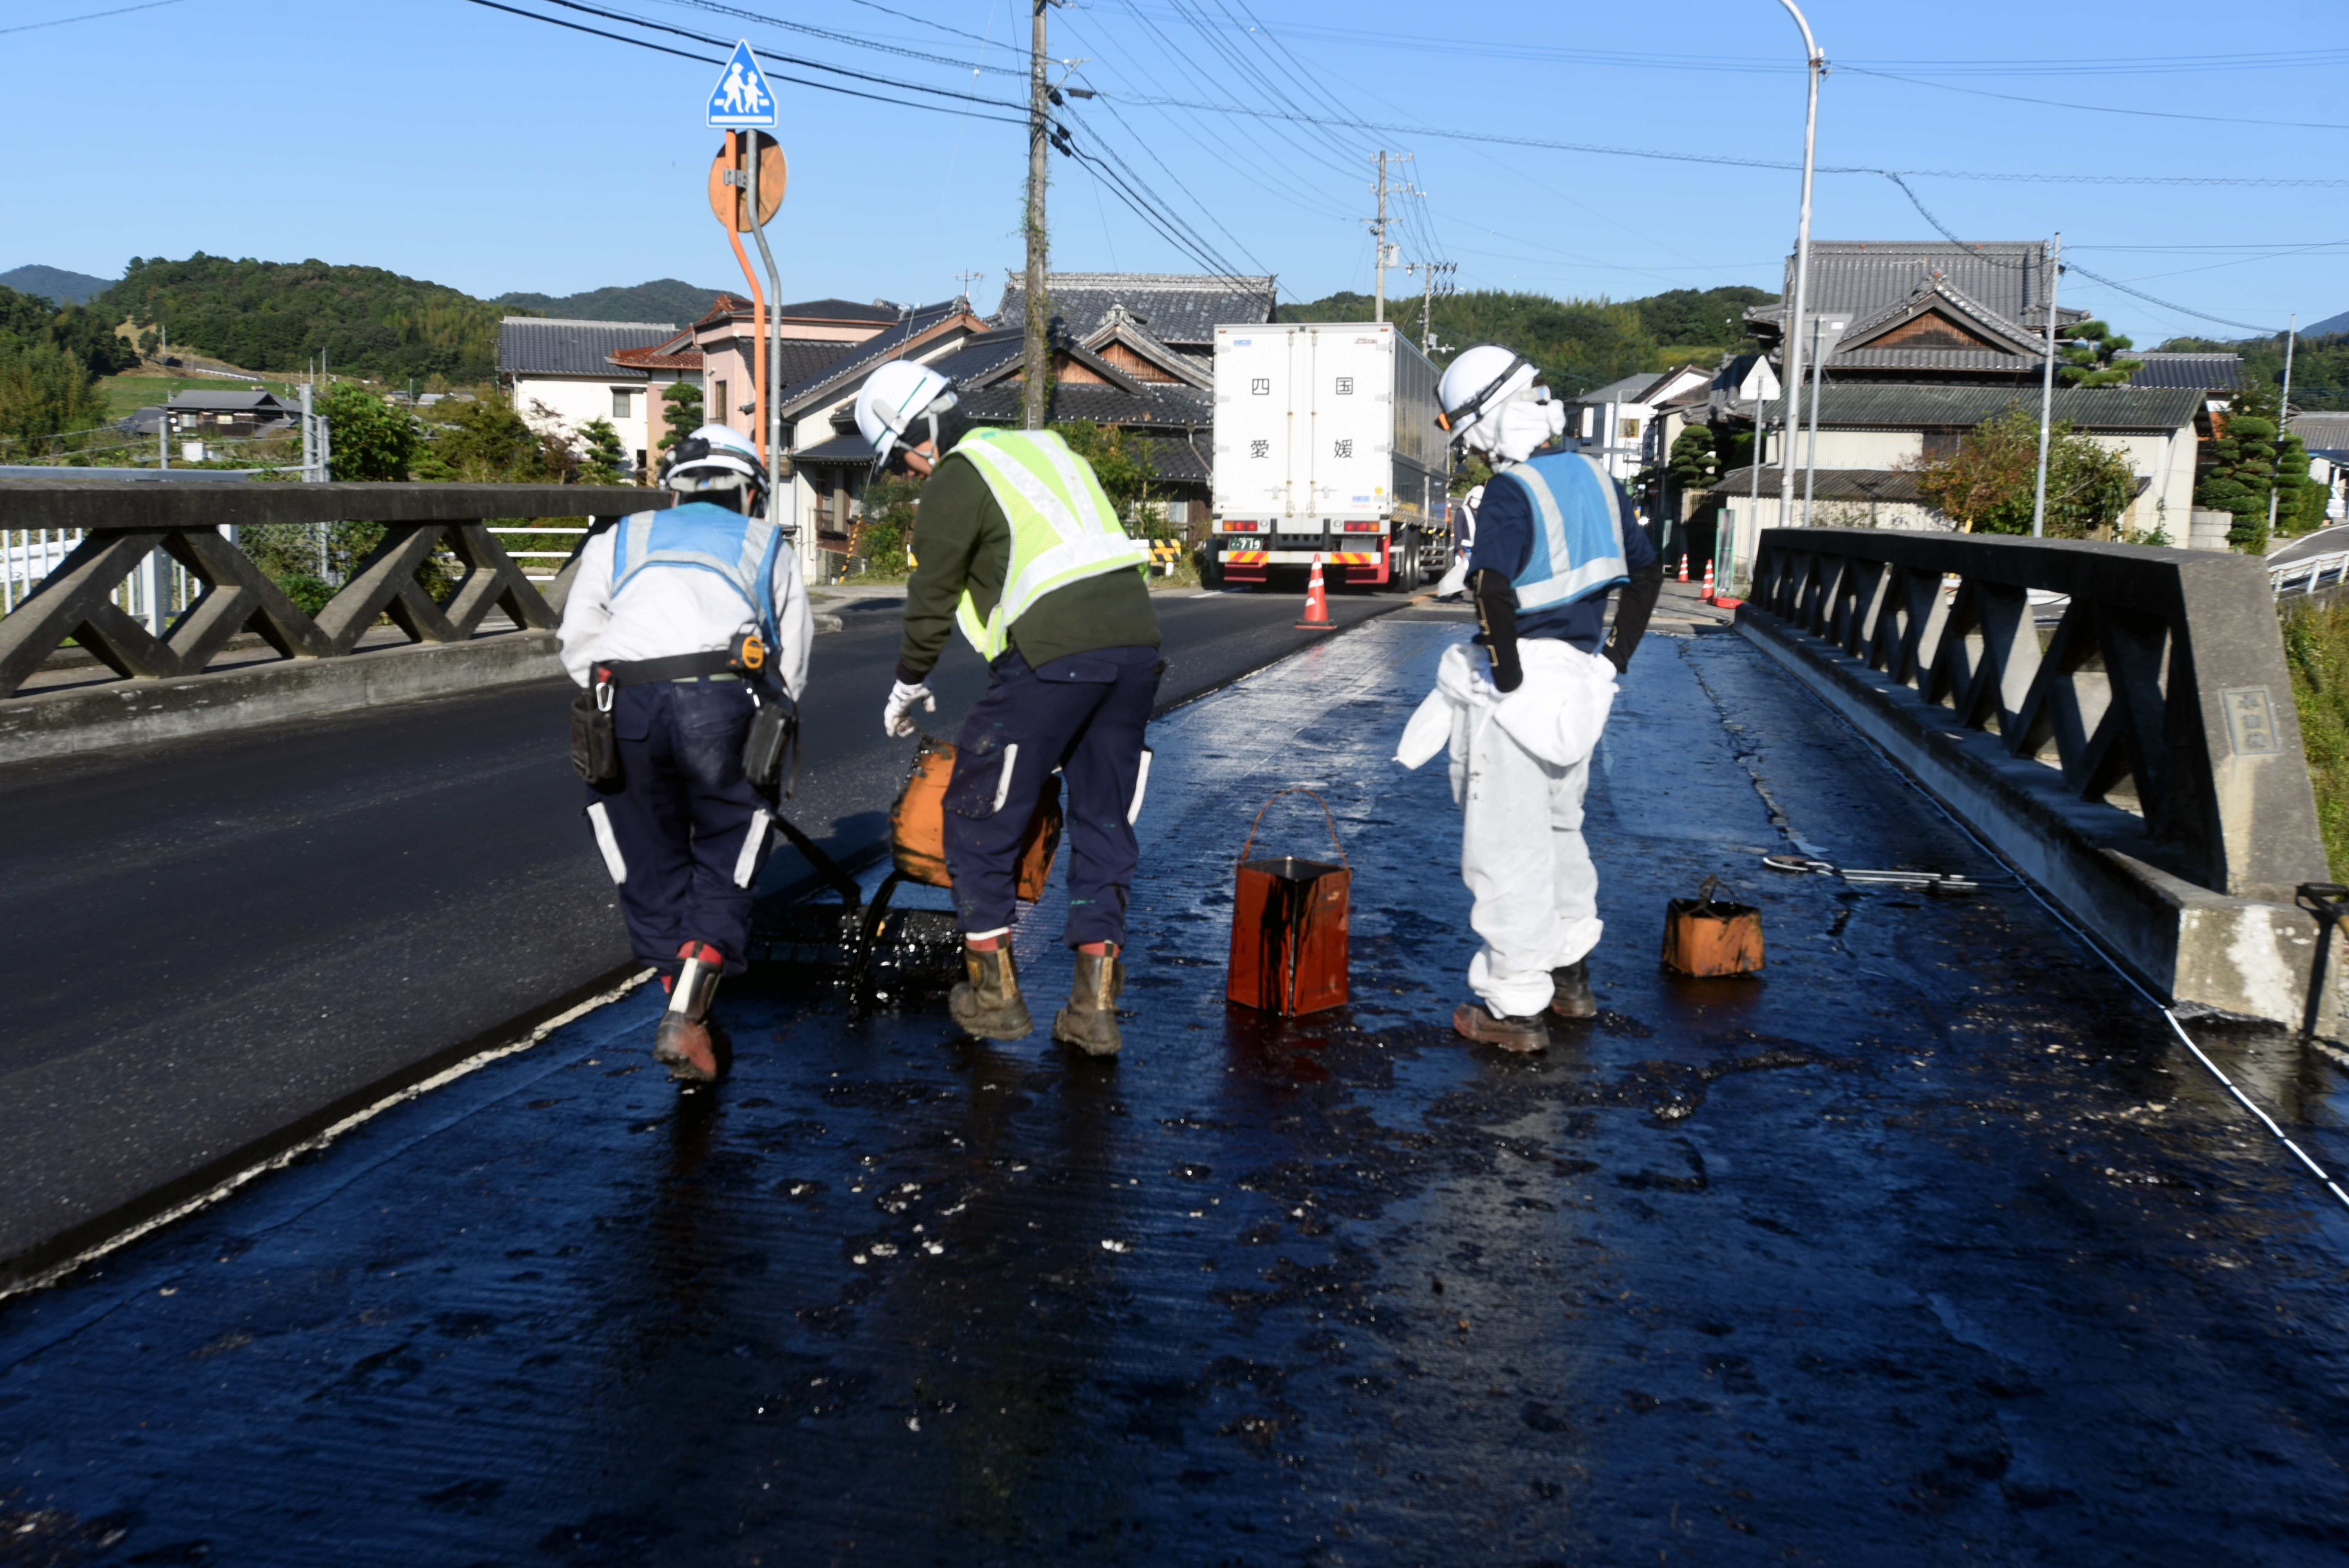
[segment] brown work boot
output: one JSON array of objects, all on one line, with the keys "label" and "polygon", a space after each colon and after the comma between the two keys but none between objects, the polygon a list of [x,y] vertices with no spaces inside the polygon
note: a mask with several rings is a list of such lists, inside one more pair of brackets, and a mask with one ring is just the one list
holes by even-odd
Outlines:
[{"label": "brown work boot", "polygon": [[1516,1016],[1495,1014],[1481,1002],[1461,1004],[1455,1010],[1453,1023],[1456,1033],[1469,1039],[1490,1044],[1512,1052],[1528,1053],[1545,1050],[1550,1040],[1542,1015]]},{"label": "brown work boot", "polygon": [[1103,954],[1078,952],[1070,1003],[1057,1014],[1052,1038],[1072,1045],[1089,1056],[1102,1057],[1117,1055],[1123,1043],[1114,1006],[1126,977],[1122,959],[1114,949]]},{"label": "brown work boot", "polygon": [[710,945],[688,940],[679,947],[680,974],[665,981],[670,1001],[657,1026],[654,1053],[656,1060],[668,1068],[672,1080],[706,1083],[713,1081],[721,1074],[720,1047],[724,1039],[711,1016],[716,989],[726,962],[721,952]]},{"label": "brown work boot", "polygon": [[1032,1019],[1019,991],[1011,945],[1007,937],[993,950],[964,949],[968,981],[955,985],[949,996],[950,1014],[960,1027],[976,1037],[1006,1042],[1020,1040],[1033,1032]]},{"label": "brown work boot", "polygon": [[1554,995],[1548,1006],[1549,1012],[1562,1018],[1588,1018],[1597,1016],[1598,1006],[1588,982],[1588,957],[1552,970]]}]

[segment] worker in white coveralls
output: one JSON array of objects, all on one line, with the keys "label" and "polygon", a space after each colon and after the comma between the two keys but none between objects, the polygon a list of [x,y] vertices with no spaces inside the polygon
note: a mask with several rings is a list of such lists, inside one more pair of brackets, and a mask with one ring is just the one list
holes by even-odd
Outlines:
[{"label": "worker in white coveralls", "polygon": [[585,813],[616,888],[635,955],[657,974],[669,997],[656,1031],[655,1056],[677,1079],[706,1083],[719,1075],[723,1037],[711,1015],[719,978],[743,970],[755,882],[771,840],[774,782],[756,783],[746,772],[745,741],[761,706],[787,711],[806,691],[813,625],[796,557],[766,510],[766,469],[751,443],[727,427],[711,423],[678,443],[660,477],[681,503],[599,524],[583,547],[559,631],[563,664],[606,722],[613,772],[588,779]]},{"label": "worker in white coveralls", "polygon": [[[1454,439],[1487,457],[1496,469],[1477,510],[1474,547],[1438,592],[1470,591],[1481,627],[1473,645],[1454,645],[1440,662],[1437,686],[1407,726],[1397,759],[1414,769],[1448,746],[1454,792],[1464,811],[1462,872],[1474,898],[1470,922],[1484,944],[1469,963],[1468,985],[1479,999],[1456,1008],[1454,1026],[1460,1035],[1516,1052],[1541,1050],[1549,1041],[1545,1014],[1573,1019],[1596,1014],[1587,963],[1603,931],[1597,911],[1598,873],[1581,831],[1590,759],[1609,713],[1618,680],[1640,642],[1662,585],[1658,552],[1632,520],[1629,497],[1595,460],[1568,452],[1536,453],[1563,432],[1564,407],[1536,384],[1537,369],[1507,348],[1483,345],[1460,355],[1438,384],[1443,426]],[[1623,587],[1610,643],[1604,620],[1608,596]]]}]

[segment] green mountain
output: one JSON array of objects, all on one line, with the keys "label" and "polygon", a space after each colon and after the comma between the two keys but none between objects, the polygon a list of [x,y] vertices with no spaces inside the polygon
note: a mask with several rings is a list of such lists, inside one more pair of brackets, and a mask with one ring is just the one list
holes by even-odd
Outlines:
[{"label": "green mountain", "polygon": [[0,285],[24,294],[45,297],[62,304],[80,304],[111,286],[112,280],[39,264],[28,264],[0,273]]},{"label": "green mountain", "polygon": [[[2321,335],[2307,333],[2299,337],[2293,352],[2292,403],[2296,410],[2349,410],[2349,332],[2335,331]],[[2226,340],[2183,337],[2168,340],[2158,346],[2164,351],[2192,352],[2235,352],[2242,356],[2244,382],[2280,388],[2284,374],[2286,344],[2282,334],[2276,336]]]},{"label": "green mountain", "polygon": [[132,258],[123,277],[93,302],[117,322],[128,317],[145,329],[168,328],[171,342],[252,370],[282,373],[299,371],[312,356],[324,352],[330,368],[392,378],[441,377],[459,383],[486,380],[495,374],[499,318],[508,311],[446,286],[370,267],[218,258],[199,253],[184,261]]},{"label": "green mountain", "polygon": [[[1539,294],[1488,290],[1464,291],[1436,300],[1433,311],[1435,336],[1452,351],[1484,341],[1506,344],[1541,366],[1549,384],[1568,394],[1675,363],[1713,364],[1722,352],[1749,346],[1741,316],[1745,306],[1773,302],[1777,296],[1759,288],[1735,286],[1702,291],[1682,289],[1630,301],[1564,300]],[[1370,320],[1374,311],[1371,295],[1349,292],[1279,309],[1280,319],[1291,321]],[[1421,301],[1405,296],[1388,299],[1388,315],[1407,335],[1419,342]]]},{"label": "green mountain", "polygon": [[502,295],[491,303],[562,319],[637,322],[670,322],[682,327],[708,313],[720,289],[693,285],[673,278],[664,278],[632,286],[612,286],[564,296],[516,292]]}]

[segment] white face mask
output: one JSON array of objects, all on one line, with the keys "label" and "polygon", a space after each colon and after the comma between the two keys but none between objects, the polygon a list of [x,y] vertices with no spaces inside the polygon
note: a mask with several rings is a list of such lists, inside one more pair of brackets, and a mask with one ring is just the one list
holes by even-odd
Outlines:
[{"label": "white face mask", "polygon": [[1537,402],[1522,393],[1507,401],[1494,414],[1482,420],[1470,444],[1482,448],[1504,464],[1522,462],[1537,449],[1562,433],[1565,427],[1565,406],[1556,401]]}]

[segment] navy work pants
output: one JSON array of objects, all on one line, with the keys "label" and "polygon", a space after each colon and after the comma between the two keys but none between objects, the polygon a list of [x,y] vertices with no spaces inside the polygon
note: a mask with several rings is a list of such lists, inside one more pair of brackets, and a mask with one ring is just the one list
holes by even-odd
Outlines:
[{"label": "navy work pants", "polygon": [[1013,923],[1020,841],[1046,781],[1057,767],[1066,780],[1065,835],[1071,856],[1066,943],[1071,947],[1099,941],[1122,944],[1138,850],[1129,814],[1134,805],[1144,732],[1163,666],[1154,646],[1106,648],[1058,659],[1034,670],[1015,648],[993,661],[990,686],[970,712],[960,732],[944,820],[945,851],[959,922],[966,934],[1006,929]]},{"label": "navy work pants", "polygon": [[689,939],[716,946],[725,956],[728,974],[743,970],[755,880],[770,841],[770,805],[742,775],[741,751],[754,707],[749,690],[739,679],[704,679],[617,687],[613,710],[623,778],[611,793],[588,786],[586,812],[617,892],[636,957],[667,976],[678,973],[678,949]]}]

